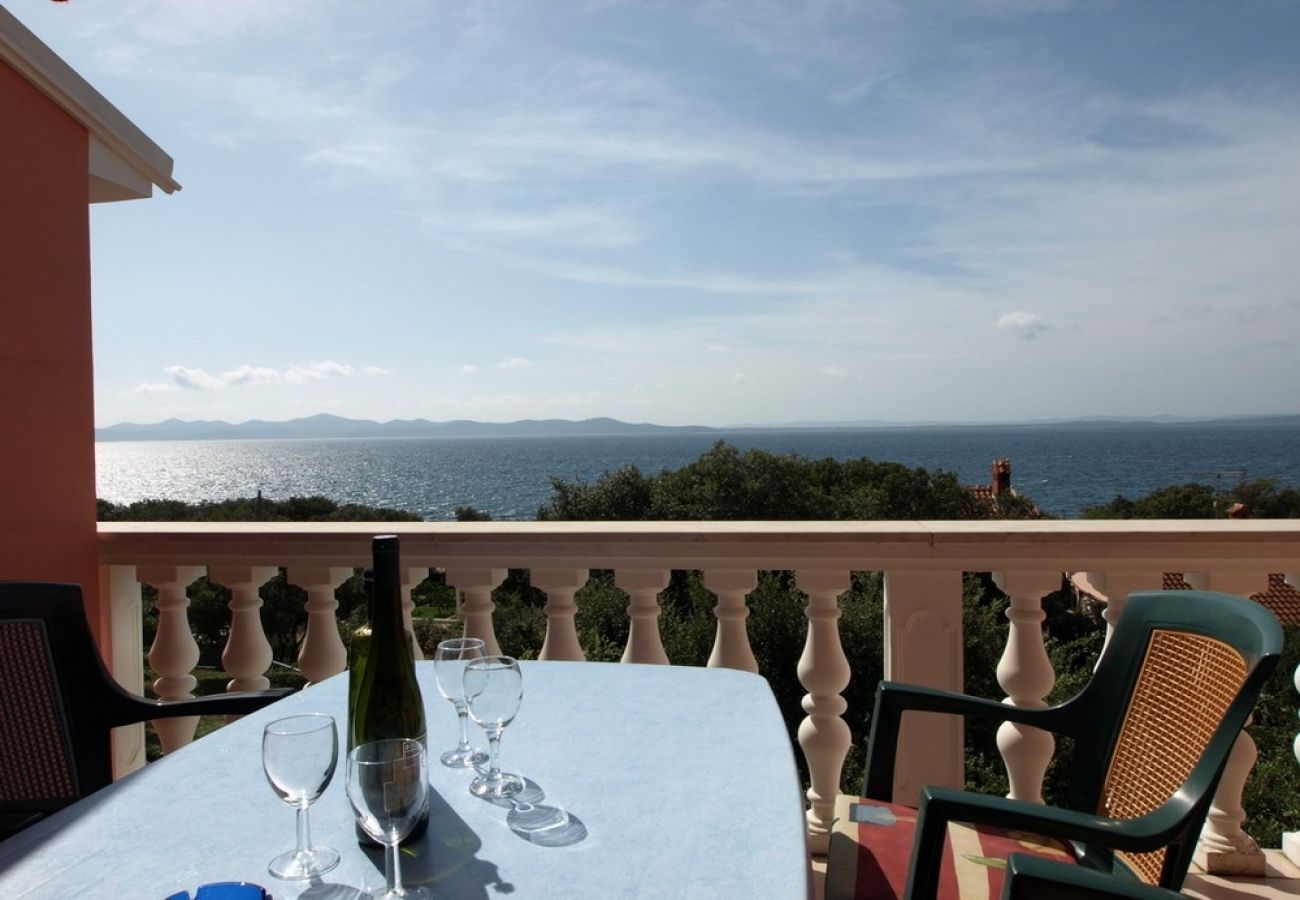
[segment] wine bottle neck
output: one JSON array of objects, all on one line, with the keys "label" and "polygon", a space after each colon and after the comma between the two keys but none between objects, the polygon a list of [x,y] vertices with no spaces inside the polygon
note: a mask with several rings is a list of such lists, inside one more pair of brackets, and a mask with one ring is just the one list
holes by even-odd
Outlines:
[{"label": "wine bottle neck", "polygon": [[375,539],[372,545],[373,583],[370,613],[374,634],[386,636],[403,634],[400,564],[397,537],[383,536]]}]

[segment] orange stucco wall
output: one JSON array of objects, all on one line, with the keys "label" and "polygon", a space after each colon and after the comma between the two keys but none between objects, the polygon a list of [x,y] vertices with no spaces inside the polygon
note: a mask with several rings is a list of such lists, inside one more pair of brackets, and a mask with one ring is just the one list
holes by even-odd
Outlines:
[{"label": "orange stucco wall", "polygon": [[29,579],[81,583],[93,627],[102,634],[96,551],[92,326],[90,298],[88,132],[9,67],[0,62],[0,579]]}]

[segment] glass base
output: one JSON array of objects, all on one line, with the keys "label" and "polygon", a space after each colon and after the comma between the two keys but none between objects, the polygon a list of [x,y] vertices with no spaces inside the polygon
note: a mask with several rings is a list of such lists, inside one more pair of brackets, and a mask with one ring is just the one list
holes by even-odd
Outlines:
[{"label": "glass base", "polygon": [[375,900],[425,900],[432,896],[423,886],[404,886],[400,889],[390,892],[385,886],[381,886],[365,895]]},{"label": "glass base", "polygon": [[472,780],[469,786],[470,793],[478,797],[488,799],[499,799],[513,796],[524,789],[524,781],[520,776],[508,773],[501,773],[497,779],[490,779],[485,775],[481,775]]},{"label": "glass base", "polygon": [[488,761],[489,757],[486,751],[472,747],[465,750],[455,749],[443,753],[439,759],[444,766],[455,768],[473,768],[485,765]]},{"label": "glass base", "polygon": [[534,805],[516,800],[514,806],[507,815],[507,826],[519,835],[529,837],[543,833],[566,828],[569,824],[570,818],[566,811],[558,807],[542,805]]},{"label": "glass base", "polygon": [[365,895],[375,900],[426,900],[432,896],[423,886],[404,886],[400,889],[390,892],[385,886],[381,886]]},{"label": "glass base", "polygon": [[331,848],[319,847],[304,851],[292,850],[275,857],[268,865],[268,871],[275,877],[287,880],[307,880],[324,874],[331,871],[339,865],[341,855]]}]

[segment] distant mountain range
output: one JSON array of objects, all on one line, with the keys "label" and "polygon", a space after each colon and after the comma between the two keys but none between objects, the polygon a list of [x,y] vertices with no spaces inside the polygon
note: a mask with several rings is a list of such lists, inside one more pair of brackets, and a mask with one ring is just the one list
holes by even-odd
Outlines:
[{"label": "distant mountain range", "polygon": [[233,424],[222,421],[187,421],[172,419],[153,424],[124,423],[96,430],[96,439],[102,441],[143,440],[205,440],[335,438],[559,436],[632,435],[654,433],[698,433],[716,430],[700,426],[667,426],[624,422],[610,418],[595,418],[578,421],[554,419],[491,423],[463,420],[436,422],[422,419],[379,421],[350,419],[328,413],[279,422],[254,420]]},{"label": "distant mountain range", "polygon": [[321,438],[574,436],[605,436],[678,433],[705,433],[744,430],[797,429],[998,426],[1039,426],[1209,425],[1229,427],[1247,425],[1300,426],[1300,415],[1272,416],[1246,416],[1210,419],[1181,418],[1169,416],[1141,417],[1094,417],[1013,422],[962,423],[946,422],[905,423],[874,420],[743,425],[720,428],[701,426],[666,426],[644,423],[630,423],[610,418],[523,420],[506,423],[489,423],[466,420],[435,422],[424,419],[379,421],[351,419],[326,413],[282,422],[252,420],[236,424],[220,421],[184,421],[175,418],[152,424],[123,423],[96,430],[97,441],[284,439]]}]

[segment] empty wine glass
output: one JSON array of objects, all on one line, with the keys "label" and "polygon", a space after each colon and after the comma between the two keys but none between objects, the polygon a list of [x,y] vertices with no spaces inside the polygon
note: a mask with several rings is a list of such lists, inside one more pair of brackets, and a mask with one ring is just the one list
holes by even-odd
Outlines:
[{"label": "empty wine glass", "polygon": [[473,779],[468,789],[477,796],[489,799],[507,798],[523,790],[524,782],[520,776],[501,772],[499,766],[499,744],[503,730],[515,717],[522,698],[522,677],[517,663],[513,658],[505,656],[489,656],[467,662],[464,673],[464,693],[470,717],[486,731],[489,740],[490,760],[488,772]]},{"label": "empty wine glass", "polygon": [[312,847],[307,809],[321,794],[332,778],[336,767],[338,743],[336,726],[332,717],[321,714],[306,714],[279,719],[268,724],[263,731],[262,758],[264,772],[273,790],[285,802],[297,810],[297,847],[270,860],[268,871],[281,879],[309,879],[331,871],[339,864],[340,856],[336,850],[324,847]]},{"label": "empty wine glass", "polygon": [[434,657],[435,680],[439,691],[455,708],[459,719],[460,741],[455,749],[444,752],[440,757],[441,764],[449,767],[462,768],[476,767],[488,761],[488,756],[485,752],[470,745],[468,733],[468,712],[464,696],[463,672],[469,661],[485,656],[485,642],[480,638],[459,638],[440,642],[437,646]]},{"label": "empty wine glass", "polygon": [[347,756],[346,791],[359,823],[366,833],[385,846],[385,890],[371,894],[377,900],[426,896],[420,888],[404,888],[401,881],[398,845],[410,832],[427,806],[427,785],[426,752],[420,741],[405,738],[376,741],[359,745]]}]

